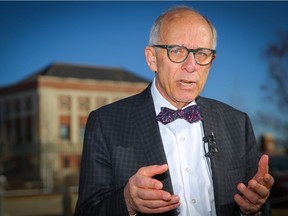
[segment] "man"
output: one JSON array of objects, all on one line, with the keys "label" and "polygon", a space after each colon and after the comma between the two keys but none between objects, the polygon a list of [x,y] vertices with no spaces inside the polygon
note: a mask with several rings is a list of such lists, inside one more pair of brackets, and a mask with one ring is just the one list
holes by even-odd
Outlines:
[{"label": "man", "polygon": [[[205,84],[211,66],[216,54],[216,30],[208,20],[192,9],[185,7],[176,7],[161,15],[155,22],[151,30],[149,45],[145,50],[146,61],[150,69],[155,72],[155,78],[150,86],[138,95],[117,102],[94,111],[90,114],[87,125],[84,142],[80,177],[79,196],[75,215],[97,215],[101,216],[114,215],[179,215],[183,216],[210,215],[230,216],[235,215],[270,215],[271,209],[266,201],[274,180],[268,172],[268,156],[264,155],[260,160],[257,154],[257,148],[250,121],[247,115],[229,106],[214,100],[203,98],[199,96]],[[190,109],[183,109],[195,105]]]}]

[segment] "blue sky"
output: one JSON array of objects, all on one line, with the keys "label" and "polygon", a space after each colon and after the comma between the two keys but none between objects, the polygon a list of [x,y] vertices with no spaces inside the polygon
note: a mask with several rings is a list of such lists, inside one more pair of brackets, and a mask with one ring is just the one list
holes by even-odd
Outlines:
[{"label": "blue sky", "polygon": [[[174,5],[185,4],[193,7],[202,13],[212,21],[218,32],[217,58],[213,65],[205,88],[202,95],[220,100],[248,113],[252,118],[259,110],[268,109],[274,110],[264,99],[264,94],[260,89],[267,79],[268,66],[263,56],[263,52],[267,46],[277,40],[277,30],[288,31],[288,2],[281,1],[277,2],[257,2],[196,1],[192,2],[188,1],[131,2],[102,2],[96,1],[78,2],[72,1],[28,2],[19,2],[0,2],[0,87],[14,83],[32,74],[54,62],[59,62],[98,66],[118,67],[126,69],[152,81],[154,76],[153,72],[149,71],[144,58],[144,49],[148,42],[150,28],[155,18],[162,12]],[[253,125],[257,134],[264,132],[265,128]]]}]

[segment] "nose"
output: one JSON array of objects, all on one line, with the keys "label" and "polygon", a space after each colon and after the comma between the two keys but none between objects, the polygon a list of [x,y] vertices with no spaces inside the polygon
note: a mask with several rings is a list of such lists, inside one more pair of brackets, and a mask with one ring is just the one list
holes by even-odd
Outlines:
[{"label": "nose", "polygon": [[182,69],[184,69],[188,72],[194,72],[196,70],[197,66],[197,64],[194,57],[193,53],[189,53],[188,57],[187,58],[182,64]]}]

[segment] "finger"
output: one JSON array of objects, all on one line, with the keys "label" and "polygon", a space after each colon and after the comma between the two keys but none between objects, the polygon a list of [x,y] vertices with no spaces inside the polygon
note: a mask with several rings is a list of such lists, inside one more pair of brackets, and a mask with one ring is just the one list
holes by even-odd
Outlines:
[{"label": "finger", "polygon": [[180,205],[180,200],[179,196],[175,195],[174,194],[172,198],[170,201],[156,200],[150,201],[146,201],[140,200],[139,203],[139,211],[143,213],[159,213],[166,212],[179,207]]},{"label": "finger", "polygon": [[180,205],[180,203],[176,203],[174,204],[169,205],[158,207],[160,208],[149,208],[145,206],[139,208],[139,211],[143,213],[150,214],[156,214],[170,211],[179,207]]},{"label": "finger", "polygon": [[249,186],[247,187],[243,184],[241,183],[237,185],[237,189],[243,194],[242,198],[249,203],[256,206],[262,206],[265,202],[267,198],[269,195],[269,190],[264,186],[258,183],[254,180],[250,180],[252,181],[249,181]]},{"label": "finger", "polygon": [[274,183],[274,179],[269,173],[265,175],[263,179],[265,187],[268,189],[272,189],[270,188],[272,187]]},{"label": "finger", "polygon": [[[267,198],[269,195],[269,189],[264,185],[260,184],[256,181],[252,179],[248,183],[248,191],[250,190],[252,194],[251,196],[255,195],[254,194],[258,196],[258,198]],[[246,196],[245,194],[246,198],[248,196],[248,192]],[[249,199],[252,203],[256,203],[254,202],[253,202]]]},{"label": "finger", "polygon": [[264,182],[263,181],[264,176],[268,173],[269,169],[268,165],[269,161],[269,156],[267,155],[262,155],[258,163],[258,170],[254,178],[255,179],[260,183]]},{"label": "finger", "polygon": [[179,204],[180,199],[178,195],[173,195],[169,201],[161,200],[142,200],[143,204],[142,206],[147,208],[154,209],[163,207],[177,204],[178,202]]},{"label": "finger", "polygon": [[243,184],[241,183],[237,185],[237,189],[243,194],[242,198],[246,201],[250,201],[248,202],[252,204],[256,204],[258,203],[258,199],[259,199],[257,195],[247,187]]},{"label": "finger", "polygon": [[172,197],[172,195],[168,192],[163,190],[147,189],[141,189],[137,191],[137,193],[138,197],[143,200],[159,200],[170,201]]},{"label": "finger", "polygon": [[129,179],[131,180],[130,182],[132,186],[139,188],[146,189],[150,189],[161,190],[163,187],[163,185],[161,181],[148,177],[140,175],[136,175]]},{"label": "finger", "polygon": [[238,204],[240,208],[244,210],[246,212],[258,212],[260,208],[260,206],[256,205],[255,205],[251,203],[246,199],[241,196],[242,195],[237,194],[235,196],[234,194],[234,199],[237,204]]}]

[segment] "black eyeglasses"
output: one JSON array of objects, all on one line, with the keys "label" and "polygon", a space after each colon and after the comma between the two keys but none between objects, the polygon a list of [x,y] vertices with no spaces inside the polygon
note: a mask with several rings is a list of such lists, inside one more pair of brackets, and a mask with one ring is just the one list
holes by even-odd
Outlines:
[{"label": "black eyeglasses", "polygon": [[188,49],[188,48],[184,46],[174,45],[152,45],[152,47],[162,48],[167,50],[167,54],[169,59],[173,62],[175,63],[179,63],[184,62],[187,58],[190,52],[192,52],[195,60],[198,65],[205,66],[211,63],[211,61],[215,58],[216,50],[206,48]]}]

